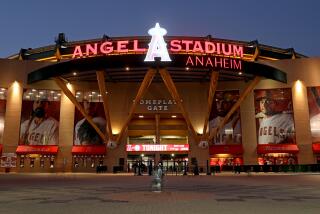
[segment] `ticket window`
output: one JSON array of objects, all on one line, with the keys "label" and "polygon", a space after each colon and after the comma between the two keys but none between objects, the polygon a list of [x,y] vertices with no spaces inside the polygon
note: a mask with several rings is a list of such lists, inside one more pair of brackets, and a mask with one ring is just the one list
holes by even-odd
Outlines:
[{"label": "ticket window", "polygon": [[49,160],[49,162],[50,168],[54,168],[55,161],[55,157],[53,156],[49,157],[50,162]]},{"label": "ticket window", "polygon": [[20,168],[24,168],[25,164],[25,157],[26,156],[22,155],[20,157],[20,163],[19,164]]},{"label": "ticket window", "polygon": [[79,163],[80,159],[79,161],[80,158],[76,155],[74,155],[73,158],[73,167],[75,168],[79,168]]},{"label": "ticket window", "polygon": [[90,161],[90,167],[93,168],[96,166],[96,158],[93,156],[91,156]]},{"label": "ticket window", "polygon": [[231,155],[217,155],[212,158],[210,158],[210,164],[211,166],[215,165],[226,166],[243,165],[243,158],[241,157],[235,157]]},{"label": "ticket window", "polygon": [[104,155],[74,155],[73,158],[73,167],[76,168],[94,168],[98,166],[102,166],[104,163]]},{"label": "ticket window", "polygon": [[82,168],[82,167],[86,168],[87,166],[87,157],[82,155],[74,155],[73,158],[73,167],[76,168]]},{"label": "ticket window", "polygon": [[43,168],[45,167],[45,157],[44,156],[40,156],[40,167]]},{"label": "ticket window", "polygon": [[104,164],[104,160],[102,155],[99,159],[99,166],[103,166]]},{"label": "ticket window", "polygon": [[258,159],[259,166],[260,165],[294,165],[298,163],[297,158],[298,157],[293,154],[285,153],[268,153],[270,154],[261,155]]},{"label": "ticket window", "polygon": [[30,158],[30,166],[29,164],[30,168],[34,168],[35,164],[35,158],[31,157]]}]

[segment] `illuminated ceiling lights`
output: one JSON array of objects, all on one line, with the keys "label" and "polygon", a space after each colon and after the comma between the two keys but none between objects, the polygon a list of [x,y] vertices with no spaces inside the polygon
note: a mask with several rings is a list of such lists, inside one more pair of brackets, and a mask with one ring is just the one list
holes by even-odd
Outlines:
[{"label": "illuminated ceiling lights", "polygon": [[170,116],[173,118],[177,118],[177,116],[175,115]]},{"label": "illuminated ceiling lights", "polygon": [[144,115],[140,115],[137,117],[141,118],[144,118]]}]

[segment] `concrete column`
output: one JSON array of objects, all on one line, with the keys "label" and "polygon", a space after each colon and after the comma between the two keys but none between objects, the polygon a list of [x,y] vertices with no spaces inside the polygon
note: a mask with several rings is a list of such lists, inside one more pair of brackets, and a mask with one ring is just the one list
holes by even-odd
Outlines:
[{"label": "concrete column", "polygon": [[[60,109],[59,132],[59,151],[55,161],[55,168],[57,172],[68,172],[72,171],[72,157],[71,153],[73,144],[74,122],[74,119],[75,107],[65,94],[61,92],[61,105]],[[72,87],[72,85],[71,85],[67,87],[71,90],[74,95],[75,91]]]},{"label": "concrete column", "polygon": [[193,139],[192,135],[189,134],[189,142],[190,150],[188,155],[188,159],[189,171],[191,171],[192,173],[193,167],[193,166],[191,162],[192,158],[196,158],[199,169],[200,171],[200,168],[203,168],[203,171],[206,172],[206,168],[207,160],[209,160],[209,148],[200,148],[196,142],[190,142],[191,139]]},{"label": "concrete column", "polygon": [[292,90],[292,97],[293,103],[294,117],[296,136],[296,141],[299,148],[298,159],[298,164],[310,164],[314,163],[314,160],[312,148],[312,140],[310,124],[308,104],[307,91],[305,84],[299,80],[293,83]]},{"label": "concrete column", "polygon": [[256,125],[255,116],[254,99],[254,95],[253,90],[242,103],[240,107],[241,124],[242,134],[242,143],[244,151],[243,158],[245,166],[246,165],[257,164],[257,142]]},{"label": "concrete column", "polygon": [[158,165],[158,164],[160,161],[160,152],[155,152],[155,163],[153,164],[157,165]]},{"label": "concrete column", "polygon": [[[126,132],[123,136],[118,146],[119,147],[113,148],[115,149],[107,148],[107,150],[106,155],[104,161],[108,168],[107,171],[112,173],[114,165],[115,166],[119,166],[119,159],[122,158],[127,159],[126,147],[127,141],[127,130]],[[128,165],[124,165],[125,168],[124,169],[126,172],[126,166]]]},{"label": "concrete column", "polygon": [[[15,153],[19,140],[20,121],[21,117],[21,113],[22,99],[23,89],[20,83],[16,82],[13,82],[9,87],[7,93],[6,109],[5,118],[3,138],[3,153]],[[17,171],[20,169],[16,168],[14,170],[14,168],[10,170],[13,171]],[[17,165],[19,165],[19,161],[17,161]]]},{"label": "concrete column", "polygon": [[156,142],[154,143],[159,144],[160,144],[160,116],[159,114],[155,114],[155,128],[156,138]]}]

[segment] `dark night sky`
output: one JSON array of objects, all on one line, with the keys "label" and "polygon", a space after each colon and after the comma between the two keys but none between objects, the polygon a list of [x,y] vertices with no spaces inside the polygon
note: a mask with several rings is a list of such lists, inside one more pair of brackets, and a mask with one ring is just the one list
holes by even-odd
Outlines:
[{"label": "dark night sky", "polygon": [[249,41],[257,39],[261,43],[283,48],[294,47],[297,52],[310,56],[320,56],[320,11],[320,0],[278,0],[260,1],[256,0],[230,1],[199,0],[195,1],[187,0],[183,1],[173,0],[169,1],[135,0],[92,0],[88,1],[82,0],[75,1],[71,0],[56,0],[52,1],[38,0],[19,1],[9,0],[2,0],[0,4],[0,24],[1,28],[0,57],[5,57],[18,52],[22,48],[36,48],[54,43],[54,38],[60,32],[64,32],[69,41],[87,39],[98,38],[105,34],[112,36],[123,36],[146,35],[148,30],[157,22],[168,31],[168,35],[176,35],[205,36],[211,33],[212,37]]}]

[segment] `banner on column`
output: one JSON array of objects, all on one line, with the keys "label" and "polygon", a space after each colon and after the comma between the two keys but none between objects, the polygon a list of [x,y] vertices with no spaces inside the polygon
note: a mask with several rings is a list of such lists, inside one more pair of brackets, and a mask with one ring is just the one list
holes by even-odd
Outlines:
[{"label": "banner on column", "polygon": [[[233,90],[229,91],[216,91],[209,120],[209,128],[212,133],[213,128],[217,127],[227,114],[232,107],[237,101],[239,98],[239,90]],[[230,118],[223,128],[219,132],[213,142],[216,145],[237,144],[241,144],[242,140],[241,129],[240,110],[238,109]]]},{"label": "banner on column", "polygon": [[61,94],[59,91],[47,90],[25,89],[23,95],[21,117],[20,134],[20,138],[19,145],[58,145],[59,131],[60,104],[60,98]]},{"label": "banner on column", "polygon": [[308,87],[307,90],[308,101],[309,109],[309,114],[311,131],[312,139],[312,143],[320,143],[320,86],[316,86],[318,87]]},{"label": "banner on column", "polygon": [[[77,99],[83,107],[86,113],[91,117],[93,121],[102,132],[106,134],[106,122],[104,110],[101,96],[98,91],[91,91],[85,92],[79,91],[75,93]],[[105,143],[100,137],[94,128],[89,123],[80,112],[76,109],[75,113],[74,130],[75,128],[74,135],[74,145],[101,145]]]},{"label": "banner on column", "polygon": [[284,88],[282,89],[268,89],[256,90],[254,91],[256,120],[257,135],[258,143],[259,145],[266,144],[296,144],[293,112],[292,101],[292,96],[290,88]]}]

